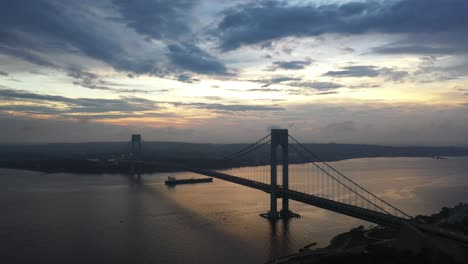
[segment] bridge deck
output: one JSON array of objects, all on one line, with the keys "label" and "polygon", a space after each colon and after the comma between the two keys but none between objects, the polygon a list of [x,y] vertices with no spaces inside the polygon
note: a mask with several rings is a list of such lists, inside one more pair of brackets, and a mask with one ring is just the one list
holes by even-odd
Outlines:
[{"label": "bridge deck", "polygon": [[[281,189],[283,188],[277,188],[277,193],[279,197],[285,197],[300,202],[335,212],[353,217],[381,225],[392,226],[398,226],[406,219],[383,213],[331,200],[325,198],[307,194],[291,190]],[[268,184],[258,182],[247,179],[207,170],[201,169],[183,168],[186,170],[191,172],[216,178],[242,185],[270,193],[272,187]]]},{"label": "bridge deck", "polygon": [[[456,240],[464,243],[468,243],[468,237],[462,234],[460,234],[447,230],[423,224],[415,223],[412,222],[407,219],[355,206],[331,200],[325,198],[307,194],[291,190],[286,190],[279,187],[277,190],[278,197],[286,197],[293,200],[335,212],[381,225],[388,226],[399,227],[403,224],[412,224],[421,231]],[[211,177],[242,185],[269,193],[271,192],[271,186],[267,184],[217,172],[203,169],[196,169],[179,166],[173,164],[155,163],[154,164],[162,167],[175,168]]]}]

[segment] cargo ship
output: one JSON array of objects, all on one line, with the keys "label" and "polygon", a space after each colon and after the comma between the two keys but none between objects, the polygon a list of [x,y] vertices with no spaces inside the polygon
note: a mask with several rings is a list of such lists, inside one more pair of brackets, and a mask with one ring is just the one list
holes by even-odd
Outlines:
[{"label": "cargo ship", "polygon": [[190,184],[201,183],[212,182],[213,180],[213,178],[197,178],[185,179],[181,179],[177,180],[174,176],[168,176],[168,178],[165,182],[166,185],[170,185],[185,184]]}]

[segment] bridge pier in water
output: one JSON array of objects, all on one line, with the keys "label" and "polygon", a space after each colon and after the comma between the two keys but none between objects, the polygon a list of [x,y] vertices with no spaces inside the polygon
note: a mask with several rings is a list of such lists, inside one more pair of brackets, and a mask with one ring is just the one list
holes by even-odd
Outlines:
[{"label": "bridge pier in water", "polygon": [[270,169],[271,167],[270,194],[270,210],[265,216],[271,220],[275,220],[279,218],[285,218],[296,217],[299,215],[292,213],[289,209],[289,199],[286,197],[282,197],[282,208],[279,213],[277,207],[278,189],[279,187],[277,183],[277,164],[278,166],[277,148],[281,146],[282,154],[282,188],[288,191],[289,187],[289,171],[288,164],[289,166],[288,151],[288,129],[271,129],[271,151],[270,155],[271,159]]}]

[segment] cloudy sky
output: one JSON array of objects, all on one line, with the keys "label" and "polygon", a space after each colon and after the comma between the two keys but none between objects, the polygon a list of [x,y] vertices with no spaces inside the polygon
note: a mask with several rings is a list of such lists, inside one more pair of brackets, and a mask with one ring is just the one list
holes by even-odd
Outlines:
[{"label": "cloudy sky", "polygon": [[248,142],[265,135],[270,128],[289,128],[291,134],[304,142],[323,142],[410,145],[468,145],[468,0],[384,0],[339,1],[311,0],[275,1],[213,0],[4,0],[0,12],[0,142],[49,142],[126,141],[131,133],[142,133],[145,140],[162,140],[196,142]]}]

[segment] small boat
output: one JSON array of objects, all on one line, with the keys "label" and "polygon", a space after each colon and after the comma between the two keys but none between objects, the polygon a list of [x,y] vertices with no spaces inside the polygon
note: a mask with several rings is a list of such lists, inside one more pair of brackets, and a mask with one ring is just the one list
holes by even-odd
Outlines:
[{"label": "small boat", "polygon": [[177,180],[174,176],[168,176],[168,178],[165,182],[166,185],[186,184],[202,183],[211,182],[213,181],[213,178],[197,178],[185,179],[181,179]]},{"label": "small boat", "polygon": [[433,159],[448,159],[446,157],[438,156],[434,156]]}]

